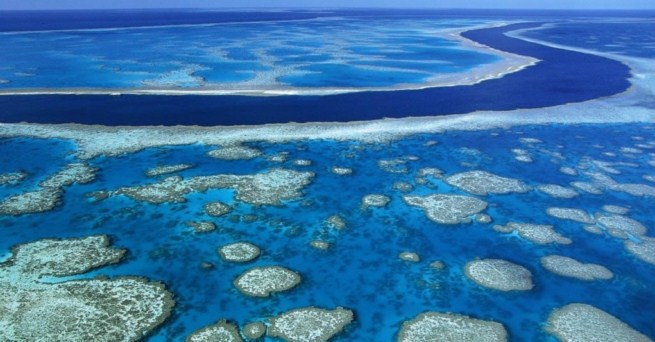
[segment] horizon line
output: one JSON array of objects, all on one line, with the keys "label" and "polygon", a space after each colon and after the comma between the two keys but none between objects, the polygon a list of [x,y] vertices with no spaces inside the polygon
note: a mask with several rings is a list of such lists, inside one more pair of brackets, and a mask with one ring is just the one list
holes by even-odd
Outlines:
[{"label": "horizon line", "polygon": [[68,8],[14,9],[4,9],[0,8],[0,12],[19,11],[29,12],[48,11],[146,11],[169,10],[201,10],[220,11],[224,10],[229,11],[241,10],[248,11],[285,10],[304,10],[308,11],[317,10],[425,10],[446,11],[450,10],[471,11],[485,10],[508,11],[570,11],[574,12],[593,11],[601,12],[606,11],[655,11],[655,7],[651,8],[552,8],[538,8],[490,7],[468,8],[446,7],[371,7],[363,6],[343,7],[321,6],[303,7],[299,6],[277,7],[254,7],[232,6],[226,6],[222,7],[145,7],[123,8],[112,8],[108,7],[98,8]]}]

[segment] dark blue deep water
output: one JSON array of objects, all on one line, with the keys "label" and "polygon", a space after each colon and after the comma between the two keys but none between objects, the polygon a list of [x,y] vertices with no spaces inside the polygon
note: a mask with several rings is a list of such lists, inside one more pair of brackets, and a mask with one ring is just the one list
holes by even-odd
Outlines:
[{"label": "dark blue deep water", "polygon": [[[491,224],[438,225],[429,221],[420,209],[405,205],[399,191],[393,189],[394,182],[403,181],[416,185],[411,194],[465,193],[432,177],[425,185],[417,184],[414,178],[422,167],[438,167],[447,174],[476,169],[521,179],[532,186],[549,183],[567,186],[571,181],[588,180],[588,176],[569,176],[558,171],[561,166],[576,167],[583,158],[635,164],[617,167],[622,173],[611,177],[620,182],[649,183],[640,176],[654,173],[647,153],[620,153],[621,148],[655,141],[652,125],[598,125],[590,126],[529,126],[516,129],[419,135],[380,145],[354,142],[304,141],[284,144],[252,143],[268,156],[287,151],[290,159],[282,163],[271,162],[263,156],[249,161],[223,161],[206,157],[211,146],[199,145],[153,148],[116,158],[97,157],[89,162],[100,170],[94,183],[67,187],[63,203],[50,213],[0,218],[0,256],[13,245],[46,237],[78,237],[94,234],[110,234],[115,245],[129,250],[129,257],[120,264],[96,270],[89,275],[139,275],[165,282],[177,299],[175,314],[148,341],[180,340],[193,331],[224,317],[243,325],[299,306],[348,307],[356,312],[356,322],[334,341],[390,341],[402,322],[424,311],[450,311],[504,323],[514,341],[555,341],[543,332],[544,322],[553,308],[573,302],[589,303],[616,316],[644,334],[655,338],[655,299],[651,293],[655,283],[655,268],[628,253],[620,240],[583,231],[582,224],[546,216],[545,209],[552,206],[581,208],[593,215],[606,203],[631,208],[627,215],[645,225],[653,235],[652,197],[637,197],[608,190],[602,195],[583,194],[573,199],[554,199],[536,190],[523,194],[480,196],[491,205],[486,211],[495,221]],[[316,178],[304,191],[303,198],[278,206],[255,207],[235,201],[230,190],[217,190],[189,195],[185,203],[150,205],[119,196],[95,203],[84,196],[89,192],[158,181],[144,177],[143,172],[157,164],[191,163],[194,167],[179,173],[184,177],[225,173],[248,174],[279,167],[316,172]],[[35,186],[37,181],[57,171],[64,163],[76,161],[69,153],[76,147],[66,142],[28,139],[1,139],[0,144],[0,173],[24,170],[30,174],[24,185],[0,187],[0,198]],[[476,258],[504,258],[529,268],[534,275],[535,288],[531,291],[503,293],[482,288],[463,277],[463,264]],[[250,266],[281,264],[301,273],[304,281],[297,289],[265,299],[247,298],[235,290],[231,281]],[[587,282],[551,275],[539,265],[539,256],[559,254],[606,266],[616,274],[612,280]],[[537,245],[514,235],[504,235],[491,229],[493,224],[504,224],[510,221],[552,224],[559,233],[574,240],[572,245]],[[215,250],[226,243],[245,240],[263,247],[264,255],[253,263],[241,266],[222,262]],[[421,158],[406,163],[407,173],[391,174],[380,170],[378,160],[409,156]],[[202,210],[203,203],[221,200],[235,207],[232,217],[210,218]],[[391,196],[389,207],[365,211],[360,208],[361,197],[375,192]],[[220,227],[216,232],[195,234],[184,222],[211,219]],[[349,224],[342,232],[324,228],[323,219],[339,213]],[[524,148],[533,156],[533,163],[514,161],[513,148]],[[422,257],[419,263],[406,263],[397,258],[402,251],[414,251]],[[316,238],[333,244],[328,252],[314,250],[308,243]],[[352,176],[337,176],[328,171],[334,166],[352,167]],[[442,272],[428,267],[433,260],[442,260],[447,266]],[[539,138],[543,143],[527,145],[518,142],[521,137]],[[311,167],[293,166],[294,159],[312,159]],[[256,222],[244,222],[243,215],[256,214]],[[201,262],[213,263],[213,270],[202,270]]]}]

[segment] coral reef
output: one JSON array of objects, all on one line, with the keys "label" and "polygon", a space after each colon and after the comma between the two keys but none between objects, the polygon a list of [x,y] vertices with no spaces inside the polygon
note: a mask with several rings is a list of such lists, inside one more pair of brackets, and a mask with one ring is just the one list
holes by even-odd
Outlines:
[{"label": "coral reef", "polygon": [[342,330],[354,320],[354,315],[352,311],[339,307],[333,310],[329,310],[315,307],[308,307],[291,310],[268,320],[270,324],[268,331],[268,336],[281,338],[289,342],[322,342],[327,341]]},{"label": "coral reef", "polygon": [[540,259],[541,265],[550,272],[563,276],[587,281],[598,280],[605,280],[613,278],[613,273],[605,267],[601,265],[588,263],[588,265],[572,258],[558,255],[548,255],[550,256],[545,256]]},{"label": "coral reef", "polygon": [[651,339],[637,331],[615,317],[591,305],[578,303],[573,303],[557,309],[550,314],[546,331],[554,335],[561,341],[581,342],[594,341],[631,342],[644,342],[651,341]]},{"label": "coral reef", "polygon": [[245,294],[250,296],[259,297],[267,297],[276,292],[280,292],[289,290],[295,287],[301,282],[301,278],[299,274],[286,268],[278,266],[266,266],[264,267],[255,267],[246,271],[237,278],[234,282],[235,287]]},{"label": "coral reef", "polygon": [[469,262],[465,266],[465,274],[470,279],[481,286],[502,291],[512,291],[514,290],[525,291],[533,289],[532,274],[528,269],[522,266],[500,259],[480,259]]},{"label": "coral reef", "polygon": [[476,319],[463,315],[450,313],[426,312],[409,321],[404,322],[398,334],[397,342],[422,342],[445,341],[465,341],[488,342],[496,342],[507,341],[508,338],[506,330],[502,324],[495,322]]},{"label": "coral reef", "polygon": [[471,216],[479,213],[487,208],[487,203],[479,199],[473,197],[457,195],[448,195],[436,194],[423,197],[419,196],[404,196],[403,198],[406,203],[410,205],[420,207],[425,211],[428,218],[435,223],[444,224],[454,224],[467,223],[471,222]]}]

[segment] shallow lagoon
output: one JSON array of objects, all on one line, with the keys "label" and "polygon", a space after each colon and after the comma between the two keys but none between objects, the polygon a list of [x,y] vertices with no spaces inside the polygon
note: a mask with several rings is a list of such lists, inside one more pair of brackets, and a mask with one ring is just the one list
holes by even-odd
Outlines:
[{"label": "shallow lagoon", "polygon": [[[557,219],[546,214],[547,207],[574,207],[591,213],[601,212],[602,205],[612,204],[629,208],[628,216],[644,224],[652,236],[651,197],[639,197],[606,189],[601,196],[583,193],[572,199],[555,199],[535,189],[527,193],[477,196],[490,204],[485,212],[494,219],[490,224],[439,225],[428,220],[422,210],[407,205],[393,183],[403,181],[413,185],[412,195],[467,193],[428,175],[426,183],[415,178],[423,167],[439,168],[447,175],[477,169],[522,180],[534,188],[541,184],[557,184],[569,187],[570,182],[588,179],[585,159],[630,163],[611,166],[622,173],[609,175],[618,182],[650,184],[641,177],[653,173],[651,152],[655,138],[652,125],[634,125],[528,126],[505,130],[416,135],[382,144],[347,141],[301,141],[281,144],[251,143],[264,154],[251,160],[224,160],[207,157],[212,146],[197,145],[153,148],[117,157],[98,157],[88,162],[99,170],[95,182],[66,188],[63,204],[50,213],[0,217],[0,247],[6,252],[13,245],[47,237],[76,237],[98,234],[110,234],[115,246],[129,249],[129,256],[123,263],[98,270],[90,274],[139,275],[165,282],[178,300],[173,317],[148,340],[157,341],[182,337],[223,317],[241,325],[301,306],[346,307],[355,311],[356,322],[335,340],[389,340],[397,333],[401,323],[424,311],[449,311],[502,322],[514,340],[554,339],[542,331],[550,310],[574,302],[588,303],[609,312],[648,336],[655,336],[651,323],[654,318],[646,308],[655,306],[651,293],[655,269],[627,252],[620,240],[587,232],[580,223]],[[199,175],[256,173],[279,167],[317,173],[312,183],[304,189],[304,197],[276,206],[255,207],[234,200],[234,192],[228,189],[189,194],[185,203],[152,205],[117,196],[96,202],[84,196],[90,192],[157,181],[143,173],[156,165],[192,164],[195,167],[177,173],[186,178]],[[3,157],[20,148],[34,152],[0,165],[0,174],[24,170],[30,174],[23,184],[0,187],[3,196],[35,187],[36,179],[43,179],[73,160],[74,145],[63,141],[28,139],[3,139],[0,150]],[[478,257],[507,259],[531,270],[535,287],[532,291],[501,293],[478,286],[463,275],[464,264]],[[246,297],[235,289],[231,281],[251,266],[281,265],[300,273],[304,281],[292,290],[264,299]],[[539,265],[540,256],[559,254],[608,267],[615,275],[614,279],[589,282],[553,275]],[[493,224],[505,224],[511,221],[553,225],[556,231],[574,241],[571,245],[538,245],[513,234],[494,232]],[[262,256],[248,265],[223,263],[216,249],[233,241],[248,241],[262,248]],[[235,209],[229,214],[215,219],[203,213],[203,204],[216,201],[227,203]],[[362,209],[361,198],[369,194],[384,194],[392,198],[387,207]],[[196,233],[184,223],[191,220],[212,220],[218,227],[214,232]],[[378,161],[405,157],[397,169],[407,173],[390,173],[381,169]],[[345,230],[330,229],[323,221],[337,213],[348,223]],[[512,149],[526,149],[534,162],[527,163],[516,160]],[[408,251],[418,253],[420,261],[415,263],[400,260],[399,255]],[[313,239],[331,243],[327,252],[309,246]],[[330,171],[335,166],[352,168],[352,175],[337,175]],[[578,169],[581,175],[573,176],[559,172],[562,165]],[[281,152],[289,152],[285,162],[269,160]],[[447,265],[443,271],[429,267],[436,259]],[[293,164],[299,158],[313,161],[308,167]],[[641,145],[642,154],[624,149]],[[202,269],[201,262],[211,262],[213,269]],[[39,157],[50,152],[52,159]]]}]

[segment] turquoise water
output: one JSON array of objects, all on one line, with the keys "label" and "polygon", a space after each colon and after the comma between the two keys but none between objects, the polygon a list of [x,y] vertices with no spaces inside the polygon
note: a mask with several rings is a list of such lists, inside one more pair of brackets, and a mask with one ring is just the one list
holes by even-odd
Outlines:
[{"label": "turquoise water", "polygon": [[[602,196],[582,193],[574,199],[554,199],[536,190],[523,194],[480,196],[491,205],[486,211],[495,221],[491,224],[438,225],[428,220],[420,209],[404,204],[399,191],[392,188],[395,181],[405,181],[416,186],[411,194],[426,195],[436,193],[465,194],[433,177],[424,186],[414,181],[419,169],[434,166],[449,174],[478,169],[522,180],[532,186],[551,183],[567,186],[571,181],[588,180],[587,175],[571,176],[558,172],[561,166],[575,167],[585,158],[614,162],[628,162],[636,165],[614,165],[622,174],[612,176],[617,182],[649,184],[641,176],[653,173],[649,154],[653,150],[642,146],[655,141],[653,125],[625,125],[561,126],[529,126],[506,130],[415,135],[384,144],[323,140],[274,144],[263,142],[247,144],[264,152],[264,156],[246,161],[223,161],[205,156],[212,147],[203,145],[152,148],[118,157],[97,157],[89,163],[99,169],[95,182],[67,187],[63,203],[53,211],[42,214],[0,218],[0,256],[16,244],[47,237],[72,237],[100,234],[110,234],[115,246],[127,248],[130,253],[123,263],[99,269],[89,274],[139,275],[164,282],[177,298],[174,316],[150,337],[149,341],[179,340],[188,334],[223,317],[242,324],[266,318],[299,306],[346,307],[355,311],[356,322],[334,341],[392,340],[401,323],[424,311],[449,311],[502,322],[514,340],[555,340],[543,332],[544,323],[552,309],[572,302],[588,303],[609,312],[650,337],[655,337],[652,289],[655,284],[655,269],[627,252],[619,239],[585,233],[581,224],[546,216],[545,209],[551,206],[582,208],[590,213],[600,212],[603,205],[610,204],[631,208],[627,215],[645,225],[653,237],[652,199],[606,190]],[[144,171],[159,164],[170,165],[180,163],[194,164],[193,168],[179,172],[182,177],[227,173],[248,174],[279,167],[316,172],[315,180],[305,188],[303,198],[278,206],[255,207],[235,200],[231,190],[216,190],[188,195],[185,203],[150,205],[119,196],[95,203],[84,195],[90,192],[158,181],[144,176]],[[32,139],[1,139],[0,144],[0,173],[24,170],[30,174],[22,185],[0,187],[0,197],[29,189],[67,163],[74,162],[74,146],[68,142]],[[463,277],[463,265],[476,258],[504,258],[531,269],[536,286],[532,291],[503,293],[482,288]],[[241,294],[231,285],[234,278],[249,267],[276,264],[298,271],[304,277],[301,285],[289,292],[279,293],[268,299],[252,299]],[[583,282],[550,274],[539,265],[539,256],[556,253],[607,266],[616,276],[610,281]],[[519,237],[495,232],[491,226],[511,221],[550,224],[561,234],[574,240],[572,245],[537,245]],[[215,249],[230,242],[246,240],[262,247],[264,254],[248,266],[222,263]],[[204,203],[219,200],[234,206],[232,217],[209,218],[201,209]],[[412,156],[420,159],[406,162],[407,173],[388,173],[378,168],[378,160]],[[359,207],[362,196],[378,192],[392,197],[388,207],[364,210]],[[184,224],[188,220],[213,220],[220,228],[212,233],[196,234]],[[325,228],[322,221],[334,214],[342,215],[349,227],[341,232]],[[515,160],[511,148],[527,149],[534,161],[526,164]],[[414,250],[422,259],[416,264],[399,260],[399,253]],[[333,244],[327,252],[311,248],[308,243],[316,238]],[[350,167],[355,172],[350,176],[336,176],[329,171],[334,166]],[[280,164],[266,159],[280,152],[289,152],[288,160]],[[641,145],[643,153],[621,153],[620,148]],[[428,267],[435,260],[444,261],[447,269],[440,271]],[[518,140],[523,137],[538,138],[544,143],[524,144]],[[294,166],[295,159],[310,159],[312,166]],[[245,222],[243,215],[256,214],[257,221]],[[202,261],[215,265],[210,271],[201,269]]]},{"label": "turquoise water", "polygon": [[343,17],[336,16],[311,20],[190,25],[154,27],[20,32],[7,32],[0,34],[3,52],[0,56],[0,89],[120,88],[245,89],[340,87],[390,87],[404,83],[421,84],[435,76],[463,71],[500,60],[497,56],[461,47],[459,42],[444,38],[442,32],[446,30],[491,23],[493,19],[461,19],[430,17],[407,18]]}]

